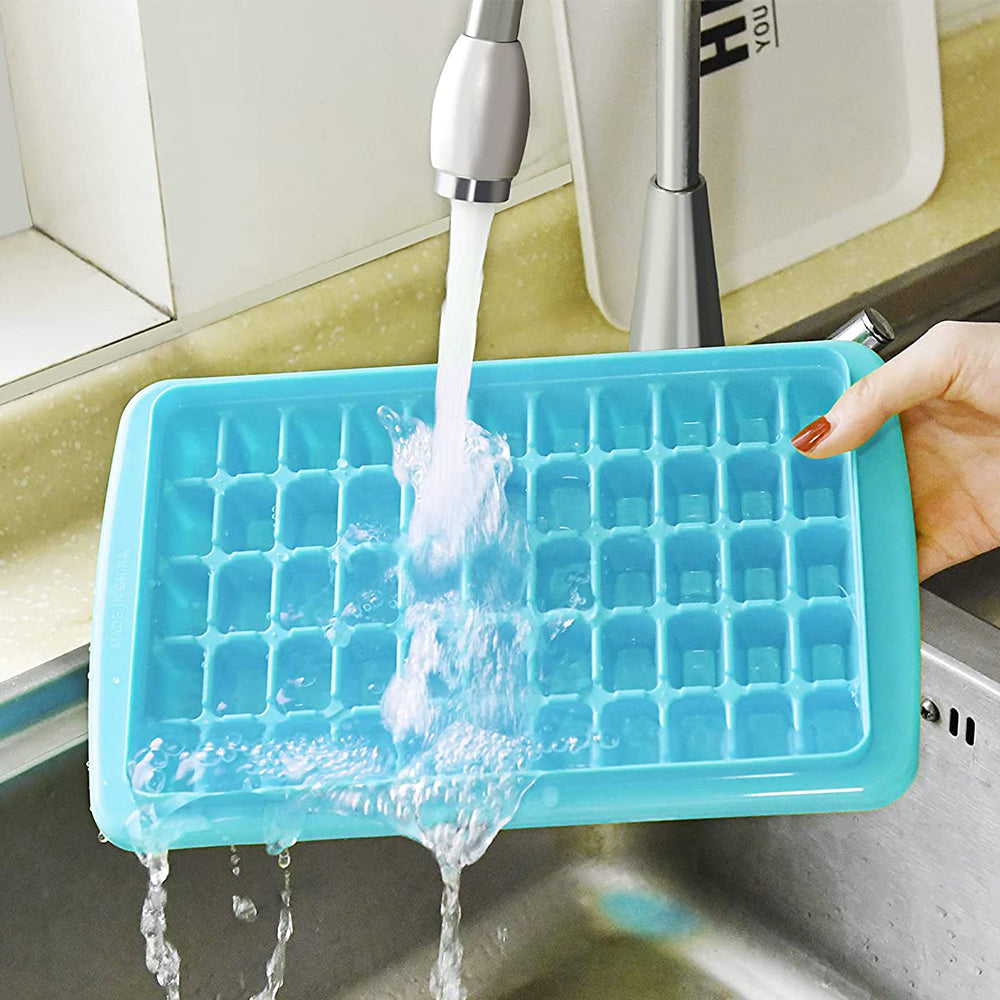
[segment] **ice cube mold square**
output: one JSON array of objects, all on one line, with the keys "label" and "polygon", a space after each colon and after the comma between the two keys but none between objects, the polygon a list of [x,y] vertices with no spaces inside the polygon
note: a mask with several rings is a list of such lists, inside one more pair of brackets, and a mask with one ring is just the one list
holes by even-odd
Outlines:
[{"label": "ice cube mold square", "polygon": [[[870,808],[892,800],[908,785],[916,766],[919,645],[914,536],[902,437],[894,419],[853,455],[815,463],[795,453],[789,437],[879,361],[859,345],[825,343],[483,363],[474,367],[469,413],[508,440],[515,465],[506,489],[512,512],[526,523],[531,554],[525,609],[533,628],[524,675],[526,712],[540,748],[533,782],[512,823],[521,826]],[[97,822],[115,844],[137,847],[131,815],[159,793],[132,791],[129,761],[158,737],[178,755],[212,746],[223,763],[184,781],[168,768],[163,791],[179,793],[175,847],[265,841],[268,814],[296,789],[297,775],[255,775],[226,758],[246,740],[270,749],[298,737],[362,741],[378,749],[382,777],[393,774],[393,746],[380,720],[379,699],[406,652],[408,637],[401,611],[411,567],[399,554],[412,500],[392,476],[390,441],[375,415],[379,404],[432,419],[434,367],[422,367],[182,381],[151,386],[132,401],[122,420],[111,476],[99,557],[91,667],[91,797]],[[391,833],[382,818],[317,810],[304,818],[303,839]],[[333,546],[356,526],[370,539],[337,554]],[[476,589],[475,560],[460,573],[462,587]],[[339,613],[336,640],[324,628]]]}]

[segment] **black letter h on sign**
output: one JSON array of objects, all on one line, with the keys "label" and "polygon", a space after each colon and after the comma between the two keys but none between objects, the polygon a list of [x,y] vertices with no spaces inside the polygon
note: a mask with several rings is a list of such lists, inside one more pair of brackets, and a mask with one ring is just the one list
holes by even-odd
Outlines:
[{"label": "black letter h on sign", "polygon": [[[726,40],[746,32],[746,19],[742,15],[702,30],[700,37],[701,47],[714,46],[715,54],[701,61],[700,72],[702,76],[720,70],[749,58],[749,46],[744,43],[729,49]],[[703,0],[701,7],[703,16],[736,4],[742,0]]]}]

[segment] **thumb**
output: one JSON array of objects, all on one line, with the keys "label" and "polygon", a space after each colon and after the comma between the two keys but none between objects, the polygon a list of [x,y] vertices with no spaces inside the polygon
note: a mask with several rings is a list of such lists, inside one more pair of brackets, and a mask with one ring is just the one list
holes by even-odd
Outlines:
[{"label": "thumb", "polygon": [[964,343],[956,323],[941,323],[933,328],[906,350],[850,387],[826,414],[798,432],[791,441],[798,450],[812,458],[824,458],[857,448],[868,440],[888,418],[919,403],[945,394],[959,375],[965,354]]}]

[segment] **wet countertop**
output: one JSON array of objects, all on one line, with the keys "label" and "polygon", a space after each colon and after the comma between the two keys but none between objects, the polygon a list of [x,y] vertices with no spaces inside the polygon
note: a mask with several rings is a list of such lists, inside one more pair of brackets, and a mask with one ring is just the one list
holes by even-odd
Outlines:
[{"label": "wet countertop", "polygon": [[[447,238],[441,235],[84,375],[0,406],[0,682],[88,642],[99,525],[115,433],[123,407],[136,391],[163,378],[419,363],[433,361],[447,254]],[[928,203],[906,216],[726,296],[722,304],[728,342],[741,344],[799,320],[1000,228],[1000,19],[942,41],[941,55],[947,157],[941,182]],[[607,324],[587,295],[573,189],[567,186],[497,215],[486,264],[476,357],[488,358],[616,351],[627,347],[627,335]]]}]

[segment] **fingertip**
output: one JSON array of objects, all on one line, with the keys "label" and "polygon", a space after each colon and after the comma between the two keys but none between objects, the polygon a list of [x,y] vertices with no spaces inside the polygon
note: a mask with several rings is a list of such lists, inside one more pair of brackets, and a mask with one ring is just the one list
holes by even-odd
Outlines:
[{"label": "fingertip", "polygon": [[812,456],[815,451],[830,434],[833,428],[831,421],[828,416],[823,415],[802,428],[791,440],[792,445],[803,455]]}]

